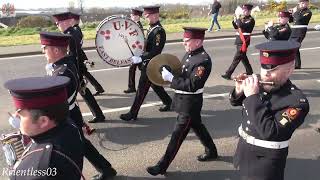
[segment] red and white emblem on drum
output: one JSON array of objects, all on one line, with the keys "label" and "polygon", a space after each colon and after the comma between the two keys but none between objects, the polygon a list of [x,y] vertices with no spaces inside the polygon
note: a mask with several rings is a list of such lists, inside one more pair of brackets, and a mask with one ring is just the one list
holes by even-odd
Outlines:
[{"label": "red and white emblem on drum", "polygon": [[123,16],[112,16],[107,18],[101,22],[97,29],[96,40],[96,45],[97,51],[101,58],[106,62],[111,65],[119,67],[122,66],[126,66],[131,65],[131,60],[129,59],[133,56],[141,56],[144,50],[144,36],[143,32],[135,22],[128,18]]}]

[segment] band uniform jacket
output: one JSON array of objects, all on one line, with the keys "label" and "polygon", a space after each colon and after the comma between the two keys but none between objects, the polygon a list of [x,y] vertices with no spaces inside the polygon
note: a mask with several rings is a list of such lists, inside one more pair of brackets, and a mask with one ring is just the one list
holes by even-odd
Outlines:
[{"label": "band uniform jacket", "polygon": [[32,141],[31,145],[27,148],[20,159],[16,163],[14,167],[15,174],[10,175],[10,180],[34,180],[38,179],[47,180],[56,180],[69,179],[80,180],[83,163],[83,159],[84,153],[82,144],[83,144],[77,127],[66,122],[67,120],[61,123],[52,129],[39,135],[32,137]]},{"label": "band uniform jacket", "polygon": [[[171,88],[175,90],[179,90],[181,91],[194,93],[200,89],[204,88],[205,83],[209,76],[211,72],[212,64],[210,56],[206,52],[202,46],[192,52],[185,54],[182,60],[182,73],[178,76],[174,76],[171,84]],[[173,99],[172,108],[178,113],[185,113],[200,112],[202,107],[203,99],[203,93],[195,94],[185,94],[175,93]]]},{"label": "band uniform jacket", "polygon": [[[294,13],[292,14],[293,26],[293,27],[297,25],[308,25],[310,20],[312,16],[312,12],[307,8],[305,9],[299,9]],[[292,28],[292,32],[291,37],[297,38],[298,37],[302,38],[301,42],[303,40],[306,34],[307,30],[306,26],[305,28]]]},{"label": "band uniform jacket", "polygon": [[52,73],[48,72],[47,71],[48,75],[55,76],[65,76],[69,78],[70,78],[70,82],[67,86],[68,103],[69,105],[70,116],[74,118],[72,120],[78,127],[82,127],[83,123],[82,119],[74,119],[76,116],[72,113],[76,113],[74,107],[78,106],[76,101],[79,90],[79,78],[77,69],[74,63],[75,59],[74,55],[73,57],[68,55],[56,62],[51,66],[53,66]]},{"label": "band uniform jacket", "polygon": [[[236,29],[241,28],[243,34],[244,33],[249,33],[251,34],[253,30],[255,25],[255,21],[253,17],[250,14],[249,16],[245,16],[241,18],[237,19],[235,20],[237,21],[232,21],[232,24],[235,30]],[[241,39],[240,38],[239,34],[237,33],[236,39],[235,41],[235,45],[242,45],[243,43]],[[247,46],[251,45],[250,44],[250,36],[252,35],[244,35],[246,42]]]},{"label": "band uniform jacket", "polygon": [[70,42],[70,54],[75,56],[77,59],[77,67],[79,68],[79,72],[85,72],[87,69],[84,63],[85,60],[89,60],[88,59],[86,55],[82,49],[83,39],[83,34],[80,27],[78,25],[74,25],[76,26],[70,27],[66,30],[65,30],[64,34],[69,34],[72,36],[72,40]]},{"label": "band uniform jacket", "polygon": [[291,29],[289,25],[290,24],[280,25],[281,24],[269,27],[265,30],[263,30],[263,33],[264,35],[267,39],[272,41],[277,40],[288,40],[290,37],[291,33]]},{"label": "band uniform jacket", "polygon": [[[307,99],[300,89],[299,89],[288,80],[281,88],[269,93],[264,92],[246,97],[243,93],[236,98],[234,89],[230,94],[230,101],[232,106],[243,106],[242,113],[242,118],[240,120],[243,131],[257,139],[268,141],[274,141],[278,142],[290,140],[291,137],[294,131],[304,122],[305,118],[309,111],[309,104]],[[268,170],[273,171],[271,167],[259,167],[261,161],[258,161],[258,159],[268,162],[276,160],[272,165],[274,166],[278,163],[285,163],[288,153],[288,147],[280,149],[271,149],[248,144],[241,136],[240,138],[234,159],[234,163],[235,167],[240,167],[240,171],[246,172],[250,175],[255,174],[268,174]],[[275,176],[274,179],[278,179]]]},{"label": "band uniform jacket", "polygon": [[146,70],[146,68],[150,60],[157,55],[161,53],[164,47],[166,40],[166,33],[159,21],[157,23],[150,25],[146,38],[146,45],[145,52],[142,54],[141,59],[142,57],[142,62],[139,66],[140,69],[142,70]]}]

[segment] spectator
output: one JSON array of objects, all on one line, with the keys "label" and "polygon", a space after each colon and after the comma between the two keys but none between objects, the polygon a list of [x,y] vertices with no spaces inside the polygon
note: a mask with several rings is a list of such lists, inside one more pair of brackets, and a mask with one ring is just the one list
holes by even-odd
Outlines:
[{"label": "spectator", "polygon": [[213,28],[215,22],[217,24],[218,28],[216,31],[220,31],[221,29],[220,24],[219,26],[218,19],[219,11],[221,7],[220,1],[219,3],[218,0],[214,0],[212,5],[211,8],[210,12],[207,14],[212,16],[212,20],[211,25],[208,31],[209,32],[211,32]]}]

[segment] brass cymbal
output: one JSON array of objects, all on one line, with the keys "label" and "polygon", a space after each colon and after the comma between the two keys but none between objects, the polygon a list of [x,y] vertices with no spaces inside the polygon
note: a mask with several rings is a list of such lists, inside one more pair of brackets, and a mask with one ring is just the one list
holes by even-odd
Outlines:
[{"label": "brass cymbal", "polygon": [[161,74],[162,68],[162,67],[166,67],[174,76],[177,76],[181,74],[182,66],[180,61],[176,56],[169,54],[160,54],[151,59],[147,67],[147,75],[150,81],[154,84],[160,86],[166,85],[170,84],[170,82],[164,81]]}]

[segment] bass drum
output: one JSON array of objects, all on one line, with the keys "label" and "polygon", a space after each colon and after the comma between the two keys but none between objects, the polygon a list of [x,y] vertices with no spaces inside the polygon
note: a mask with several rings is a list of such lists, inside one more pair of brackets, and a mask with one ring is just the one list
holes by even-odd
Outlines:
[{"label": "bass drum", "polygon": [[128,18],[122,15],[120,16],[116,15],[114,16],[110,16],[106,18],[98,25],[97,30],[95,41],[97,51],[102,60],[107,63],[113,66],[119,67],[128,66],[132,63],[130,58],[134,55],[135,56],[141,56],[144,50],[145,43],[143,31],[139,27],[135,22]]}]

